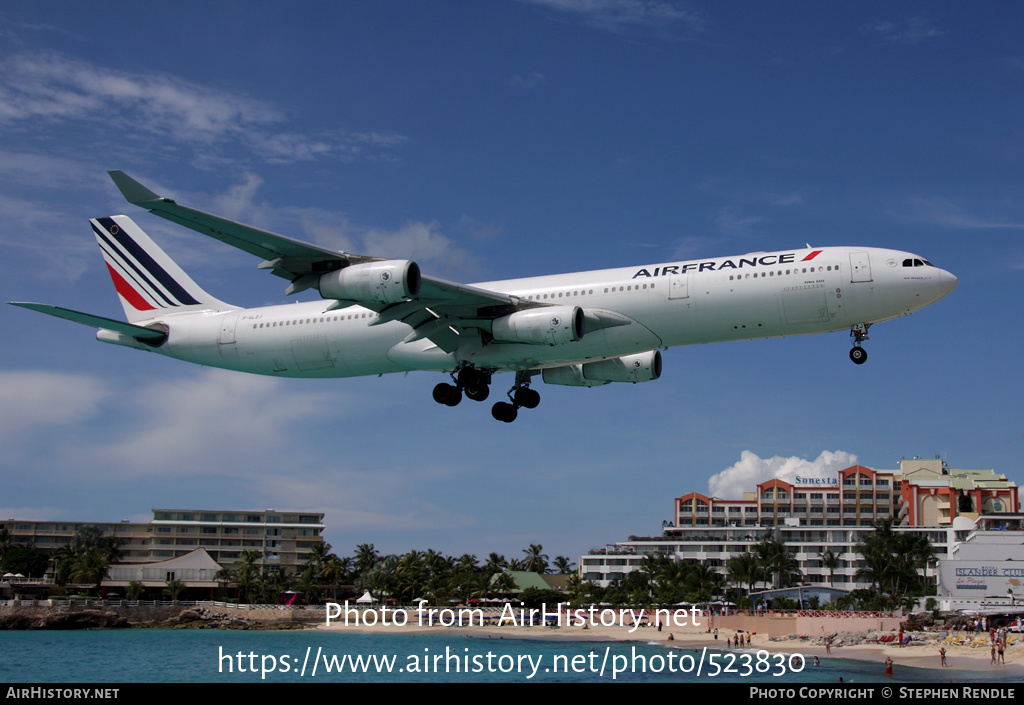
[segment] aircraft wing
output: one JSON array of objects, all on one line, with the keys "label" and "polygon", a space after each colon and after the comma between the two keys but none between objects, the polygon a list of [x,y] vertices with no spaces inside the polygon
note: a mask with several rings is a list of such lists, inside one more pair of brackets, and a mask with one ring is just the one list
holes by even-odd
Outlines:
[{"label": "aircraft wing", "polygon": [[[160,196],[119,170],[107,172],[126,200],[164,218],[248,252],[264,259],[258,266],[290,281],[286,294],[292,294],[315,285],[321,274],[353,264],[382,261],[386,258],[362,256],[320,247],[191,208]],[[454,349],[459,332],[469,320],[490,319],[522,309],[545,305],[493,291],[424,276],[417,299],[393,304],[378,304],[363,302],[341,301],[332,308],[344,307],[356,303],[381,313],[377,323],[400,320],[414,327],[417,337],[427,337],[446,350]]]},{"label": "aircraft wing", "polygon": [[178,204],[173,199],[163,198],[119,170],[107,172],[126,200],[166,219],[207,235],[262,258],[261,268],[273,269],[273,273],[292,281],[317,271],[323,272],[338,266],[333,262],[356,263],[380,259],[355,256],[306,243]]},{"label": "aircraft wing", "polygon": [[[152,213],[260,257],[265,260],[258,266],[293,282],[312,274],[316,275],[338,268],[338,263],[353,264],[386,260],[386,258],[358,255],[327,249],[181,205],[171,199],[163,198],[120,170],[107,172],[128,202],[146,209]],[[502,294],[438,279],[424,277],[420,298],[440,303],[458,300],[466,305],[481,304],[512,303],[511,298]],[[290,294],[302,289],[296,287]]]}]

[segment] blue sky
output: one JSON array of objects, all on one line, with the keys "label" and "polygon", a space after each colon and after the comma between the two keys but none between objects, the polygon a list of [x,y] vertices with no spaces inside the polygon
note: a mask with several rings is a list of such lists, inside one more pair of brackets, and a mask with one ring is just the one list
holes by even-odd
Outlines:
[{"label": "blue sky", "polygon": [[176,3],[173,12],[145,3],[6,2],[0,9],[0,283],[3,300],[40,301],[114,317],[123,315],[86,222],[90,217],[129,213],[211,294],[244,307],[285,302],[283,281],[255,268],[256,259],[124,204],[105,171],[120,168],[167,197],[294,237],[365,254],[414,258],[427,274],[468,282],[801,247],[839,245],[891,247],[915,252],[959,276],[960,288],[928,310],[872,328],[867,365],[850,364],[845,333],[670,350],[659,382],[585,389],[541,385],[542,404],[509,426],[492,420],[487,404],[443,408],[431,401],[438,374],[327,381],[277,380],[211,370],[95,342],[91,330],[8,306],[0,307],[0,512],[4,517],[107,521],[148,519],[150,508],[276,508],[326,511],[327,538],[343,556],[365,541],[388,553],[419,549],[517,556],[531,542],[570,557],[633,535],[656,535],[680,493],[707,490],[710,477],[728,470],[737,492],[786,468],[821,472],[853,462],[890,470],[903,457],[943,455],[954,467],[991,468],[1024,483],[1020,313],[1024,259],[1024,11],[1006,3],[689,3],[647,0],[559,0],[422,3],[375,1],[336,3]]}]

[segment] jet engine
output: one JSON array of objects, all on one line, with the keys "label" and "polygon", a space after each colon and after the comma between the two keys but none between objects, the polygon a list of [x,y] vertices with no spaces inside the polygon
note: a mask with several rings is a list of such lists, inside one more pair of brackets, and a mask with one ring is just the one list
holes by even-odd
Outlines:
[{"label": "jet engine", "polygon": [[524,310],[496,319],[492,323],[491,332],[496,342],[556,345],[577,341],[583,337],[585,330],[585,320],[583,310],[577,306],[553,306]]},{"label": "jet engine", "polygon": [[594,387],[614,382],[623,382],[636,383],[656,380],[660,377],[662,366],[660,350],[630,355],[596,362],[572,365],[556,368],[544,369],[542,373],[543,381],[548,384]]},{"label": "jet engine", "polygon": [[421,282],[420,270],[417,264],[410,260],[388,260],[353,265],[321,275],[318,282],[318,288],[322,298],[371,303],[396,303],[415,298],[419,293]]}]

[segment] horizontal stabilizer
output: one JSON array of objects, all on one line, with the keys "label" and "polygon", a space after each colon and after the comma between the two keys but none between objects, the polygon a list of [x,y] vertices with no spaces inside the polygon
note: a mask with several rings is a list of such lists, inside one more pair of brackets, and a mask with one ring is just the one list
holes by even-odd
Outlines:
[{"label": "horizontal stabilizer", "polygon": [[51,305],[26,302],[7,302],[13,305],[18,306],[92,327],[109,330],[142,340],[155,341],[167,337],[167,331],[143,327],[103,317],[75,311]]}]

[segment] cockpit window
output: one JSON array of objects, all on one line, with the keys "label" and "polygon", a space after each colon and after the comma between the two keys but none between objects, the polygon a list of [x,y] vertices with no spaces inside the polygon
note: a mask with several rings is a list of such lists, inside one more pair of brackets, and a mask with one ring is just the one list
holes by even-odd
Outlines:
[{"label": "cockpit window", "polygon": [[911,258],[907,259],[903,260],[902,267],[909,267],[934,266],[933,264],[926,260]]}]

